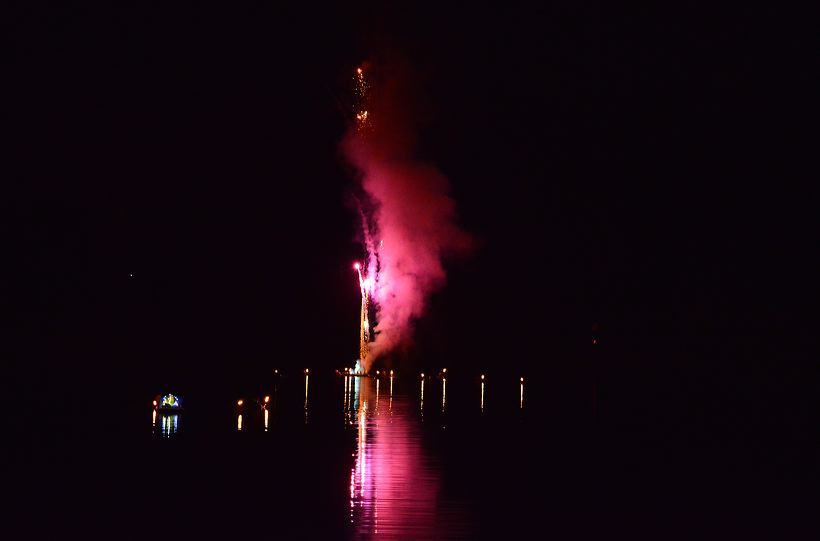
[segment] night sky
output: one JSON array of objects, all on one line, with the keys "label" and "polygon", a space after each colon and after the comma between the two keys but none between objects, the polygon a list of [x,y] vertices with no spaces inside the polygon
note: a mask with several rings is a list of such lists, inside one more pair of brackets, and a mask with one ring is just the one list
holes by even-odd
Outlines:
[{"label": "night sky", "polygon": [[4,256],[2,291],[12,396],[48,392],[70,401],[89,389],[182,387],[193,382],[242,388],[274,366],[331,370],[350,364],[357,354],[359,294],[351,263],[363,256],[353,205],[355,183],[338,147],[350,121],[351,75],[362,61],[378,68],[402,63],[413,69],[419,130],[418,158],[435,164],[449,178],[461,225],[478,239],[473,254],[448,262],[448,285],[432,297],[427,315],[417,324],[415,345],[391,362],[408,368],[450,366],[465,373],[496,369],[575,380],[598,369],[623,396],[676,397],[683,417],[693,409],[742,410],[756,427],[762,410],[806,419],[805,393],[817,393],[817,370],[806,358],[816,330],[812,292],[816,204],[807,194],[809,64],[799,18],[749,6],[735,10],[693,5],[622,10],[598,3],[560,2],[529,8],[464,6],[290,7],[274,3],[245,8],[161,3],[92,7],[47,7],[22,4],[4,16],[3,122],[7,135],[2,201]]}]

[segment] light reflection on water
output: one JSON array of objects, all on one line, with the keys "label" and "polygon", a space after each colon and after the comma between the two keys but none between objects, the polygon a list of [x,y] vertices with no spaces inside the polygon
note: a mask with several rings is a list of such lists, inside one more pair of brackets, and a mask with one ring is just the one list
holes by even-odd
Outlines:
[{"label": "light reflection on water", "polygon": [[309,376],[307,370],[305,372],[305,391],[304,414],[304,421],[306,425],[308,421],[308,398],[309,380]]},{"label": "light reflection on water", "polygon": [[416,417],[412,414],[410,400],[399,395],[393,404],[392,392],[388,409],[378,408],[377,383],[367,378],[352,378],[356,381],[349,385],[346,381],[346,389],[353,387],[350,413],[356,429],[356,447],[349,488],[350,523],[356,538],[439,538],[456,536],[463,532],[464,519],[460,508],[444,501],[441,495],[441,483],[440,474],[424,447]]},{"label": "light reflection on water", "polygon": [[[379,379],[347,376],[343,378],[343,420],[345,429],[338,433],[344,436],[345,459],[337,465],[337,471],[349,478],[349,491],[342,492],[333,504],[348,514],[348,534],[356,539],[384,538],[415,539],[464,537],[469,514],[466,503],[453,500],[444,494],[442,474],[435,450],[427,447],[426,434],[422,432],[423,398],[414,393],[401,393],[401,378],[395,395],[393,376],[385,382],[388,389],[382,390]],[[235,431],[242,434],[243,440],[253,442],[253,433],[270,432],[263,441],[284,441],[300,423],[299,398],[291,416],[283,423],[277,408],[277,394],[275,390],[270,396],[255,401],[262,411],[254,409],[252,400],[248,400],[227,418],[235,420]],[[166,414],[152,410],[152,421],[155,433],[166,439],[177,436],[181,414]],[[322,397],[316,391],[319,380],[314,380],[314,394],[308,403],[308,378],[305,374],[304,385],[304,414],[306,419],[309,405],[317,409],[315,426],[299,428],[309,434],[323,427]],[[339,413],[335,395],[332,402],[331,422],[336,423]],[[442,380],[441,409],[446,407],[446,381]],[[434,384],[428,391],[434,394],[433,403],[437,402],[438,386]],[[413,391],[418,391],[415,378],[407,381]],[[297,398],[303,389],[297,384]],[[288,419],[297,420],[295,424],[288,424]],[[421,380],[422,396],[425,383]]]},{"label": "light reflection on water", "polygon": [[423,413],[424,405],[424,380],[423,375],[421,381],[420,402],[420,411],[422,411]]},{"label": "light reflection on water", "polygon": [[169,415],[167,414],[161,414],[161,433],[162,437],[166,439],[171,437],[177,434],[178,430],[179,422],[179,414],[173,414]]}]

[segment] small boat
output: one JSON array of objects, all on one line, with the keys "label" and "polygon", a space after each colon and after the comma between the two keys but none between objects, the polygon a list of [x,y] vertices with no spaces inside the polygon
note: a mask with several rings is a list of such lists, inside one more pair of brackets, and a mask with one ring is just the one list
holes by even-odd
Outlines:
[{"label": "small boat", "polygon": [[171,412],[176,413],[183,411],[182,403],[180,398],[170,393],[160,399],[158,403],[154,401],[156,408],[159,412],[167,413]]}]

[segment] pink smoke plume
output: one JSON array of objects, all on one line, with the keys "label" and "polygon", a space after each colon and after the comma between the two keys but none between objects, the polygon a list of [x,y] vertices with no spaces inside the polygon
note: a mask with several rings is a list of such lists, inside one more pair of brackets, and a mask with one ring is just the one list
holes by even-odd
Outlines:
[{"label": "pink smoke plume", "polygon": [[412,157],[415,138],[413,107],[406,97],[407,87],[401,83],[409,78],[394,73],[375,97],[369,97],[368,130],[351,129],[342,143],[343,153],[356,170],[366,201],[360,206],[364,244],[368,254],[366,273],[372,280],[371,298],[376,310],[375,337],[364,365],[367,371],[375,358],[407,345],[411,341],[413,322],[423,314],[429,295],[444,285],[446,274],[442,261],[443,256],[467,252],[472,244],[471,237],[456,226],[456,208],[454,200],[450,197],[448,180],[435,166]]}]

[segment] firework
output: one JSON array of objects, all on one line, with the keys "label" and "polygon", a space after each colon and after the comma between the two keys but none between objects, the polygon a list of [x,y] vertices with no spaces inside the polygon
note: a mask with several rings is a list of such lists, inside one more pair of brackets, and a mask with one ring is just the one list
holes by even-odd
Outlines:
[{"label": "firework", "polygon": [[366,362],[369,353],[370,331],[370,324],[368,314],[369,311],[370,293],[373,281],[369,278],[364,278],[362,272],[360,263],[356,263],[354,266],[358,274],[361,296],[360,325],[360,343],[359,354],[362,365],[367,366]]},{"label": "firework", "polygon": [[[374,360],[412,342],[413,322],[423,315],[430,294],[444,285],[446,277],[443,262],[445,255],[458,255],[469,251],[472,239],[457,227],[454,201],[448,196],[448,180],[431,164],[414,158],[415,121],[413,104],[403,101],[407,96],[403,82],[412,80],[412,74],[404,72],[404,67],[385,70],[380,66],[374,74],[368,65],[352,68],[354,102],[350,108],[350,128],[342,144],[345,155],[355,170],[361,189],[356,195],[361,226],[361,238],[366,255],[359,268],[362,293],[362,309],[360,315],[360,360],[366,373]],[[383,78],[389,72],[389,81]]]},{"label": "firework", "polygon": [[370,90],[363,67],[358,67],[354,76],[355,86],[355,101],[354,110],[356,122],[356,128],[358,133],[362,134],[369,130],[370,126],[369,104]]}]

